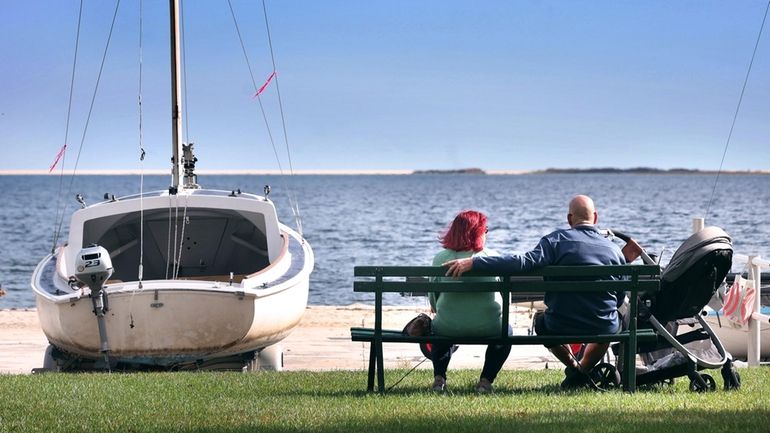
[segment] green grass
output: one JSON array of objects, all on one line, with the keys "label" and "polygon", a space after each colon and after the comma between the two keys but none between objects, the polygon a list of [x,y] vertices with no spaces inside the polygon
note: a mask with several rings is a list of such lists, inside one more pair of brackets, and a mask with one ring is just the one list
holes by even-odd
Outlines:
[{"label": "green grass", "polygon": [[[496,392],[492,395],[475,395],[472,391],[478,371],[450,371],[449,382],[451,392],[446,395],[435,395],[427,391],[433,378],[428,370],[415,371],[386,396],[365,393],[366,373],[357,371],[260,373],[256,374],[226,373],[56,374],[0,376],[0,432],[297,432],[408,432],[413,431],[468,432],[523,431],[532,432],[608,432],[625,431],[682,433],[686,431],[717,432],[766,431],[770,430],[770,368],[740,369],[744,385],[741,390],[698,394],[689,392],[687,379],[678,379],[675,385],[640,390],[633,395],[617,391],[598,393],[588,391],[562,392],[557,388],[563,374],[559,371],[503,371],[495,384]],[[387,371],[386,383],[394,383],[405,370]],[[718,370],[713,372],[719,386],[722,382]]]}]

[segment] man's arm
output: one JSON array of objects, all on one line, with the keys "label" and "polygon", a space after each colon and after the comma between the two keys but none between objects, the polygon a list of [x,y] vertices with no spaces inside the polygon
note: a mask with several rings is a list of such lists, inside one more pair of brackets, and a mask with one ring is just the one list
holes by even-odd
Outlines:
[{"label": "man's arm", "polygon": [[446,276],[459,277],[464,273],[474,269],[505,272],[514,272],[525,271],[545,266],[552,262],[553,258],[553,248],[549,241],[545,237],[541,239],[536,248],[522,255],[514,255],[487,257],[478,257],[454,260],[446,262],[442,264],[448,268]]}]

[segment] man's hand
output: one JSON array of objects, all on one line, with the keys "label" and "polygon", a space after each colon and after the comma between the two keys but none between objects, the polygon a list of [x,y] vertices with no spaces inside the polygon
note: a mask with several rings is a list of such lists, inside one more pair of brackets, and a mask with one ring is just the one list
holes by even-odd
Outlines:
[{"label": "man's hand", "polygon": [[622,249],[622,252],[627,263],[630,263],[637,259],[641,254],[643,250],[641,246],[633,239],[630,239]]},{"label": "man's hand", "polygon": [[462,274],[471,270],[473,266],[473,258],[465,258],[463,259],[459,259],[448,261],[442,264],[442,266],[446,266],[448,269],[445,276],[449,276],[457,278],[461,276]]}]

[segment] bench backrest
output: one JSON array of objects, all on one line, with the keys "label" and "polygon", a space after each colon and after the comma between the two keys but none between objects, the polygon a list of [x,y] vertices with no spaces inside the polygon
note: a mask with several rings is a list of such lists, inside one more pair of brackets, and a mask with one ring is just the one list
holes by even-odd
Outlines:
[{"label": "bench backrest", "polygon": [[[366,292],[375,294],[375,330],[382,330],[382,293],[418,292],[501,292],[503,302],[501,335],[507,335],[507,324],[509,320],[509,306],[512,294],[539,292],[585,292],[626,291],[631,292],[631,299],[635,299],[639,292],[654,292],[659,290],[661,268],[657,265],[597,265],[595,266],[550,266],[527,272],[509,273],[473,271],[463,275],[463,277],[497,277],[499,281],[467,281],[445,277],[447,268],[430,266],[354,266],[354,292]],[[630,302],[630,316],[636,318],[636,302]],[[635,332],[636,324],[633,319],[631,327]]]},{"label": "bench backrest", "polygon": [[[500,281],[467,281],[445,277],[446,267],[429,266],[354,266],[354,292],[465,292],[469,291],[486,292],[590,292],[623,290],[630,291],[657,291],[659,287],[660,266],[656,265],[599,265],[597,266],[550,266],[527,272],[511,273],[488,272],[474,271],[466,273],[463,277],[497,277]],[[444,277],[433,279],[416,279],[412,277]],[[608,279],[616,276],[623,279]]]}]

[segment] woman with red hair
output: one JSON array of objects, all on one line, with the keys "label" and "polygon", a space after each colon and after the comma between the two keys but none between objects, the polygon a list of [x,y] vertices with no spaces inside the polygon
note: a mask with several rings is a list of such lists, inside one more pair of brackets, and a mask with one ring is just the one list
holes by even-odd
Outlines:
[{"label": "woman with red hair", "polygon": [[[435,335],[450,336],[493,336],[499,334],[502,314],[502,300],[499,293],[481,292],[477,293],[465,292],[463,293],[430,293],[429,297],[435,316],[432,322],[432,331]],[[485,248],[486,236],[488,229],[486,216],[479,211],[467,210],[458,214],[440,240],[444,249],[433,258],[433,266],[439,266],[450,260],[479,256],[498,255],[493,251]],[[487,347],[484,366],[475,389],[480,393],[487,393],[492,391],[492,383],[501,369],[511,350],[511,345],[491,345]],[[431,353],[434,370],[433,391],[444,392],[446,388],[446,374],[452,351],[450,345],[434,344]],[[463,281],[489,281],[489,278],[467,277]]]}]

